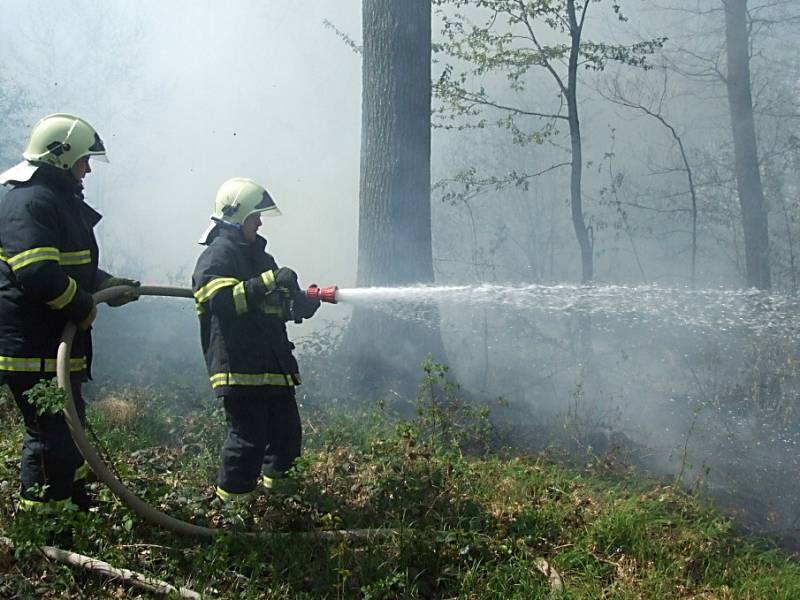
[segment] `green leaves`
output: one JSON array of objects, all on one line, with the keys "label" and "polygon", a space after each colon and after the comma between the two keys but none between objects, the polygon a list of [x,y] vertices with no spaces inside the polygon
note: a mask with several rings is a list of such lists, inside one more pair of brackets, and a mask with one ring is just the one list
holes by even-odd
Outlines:
[{"label": "green leaves", "polygon": [[[469,128],[493,125],[511,131],[515,143],[524,144],[541,141],[529,119],[520,119],[529,116],[548,122],[563,117],[559,109],[549,110],[541,108],[542,96],[530,94],[534,82],[540,86],[537,74],[542,70],[555,81],[562,104],[566,95],[573,94],[567,74],[567,61],[578,59],[576,64],[588,70],[603,71],[610,62],[648,69],[648,57],[664,46],[666,38],[662,37],[625,44],[599,40],[584,40],[583,35],[590,2],[577,3],[573,0],[542,0],[527,2],[519,0],[438,0],[436,13],[440,20],[442,41],[432,47],[442,70],[433,86],[434,96],[443,103],[434,113],[442,119],[435,126],[450,128]],[[618,2],[596,0],[591,3],[609,7],[620,21],[627,21]],[[509,94],[498,89],[496,75],[503,76],[515,102],[500,102],[498,98],[508,98]],[[447,125],[448,120],[458,120],[458,125]],[[485,117],[497,114],[505,116],[495,119]]]},{"label": "green leaves", "polygon": [[41,380],[23,394],[36,409],[39,415],[50,414],[56,414],[63,410],[66,405],[66,394],[64,390],[58,387],[56,378],[51,380]]}]

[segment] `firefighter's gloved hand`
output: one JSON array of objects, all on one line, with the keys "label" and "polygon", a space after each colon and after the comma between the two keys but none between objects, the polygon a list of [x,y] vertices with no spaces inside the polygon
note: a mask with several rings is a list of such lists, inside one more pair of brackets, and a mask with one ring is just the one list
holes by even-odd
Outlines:
[{"label": "firefighter's gloved hand", "polygon": [[95,305],[93,305],[90,312],[85,319],[80,322],[77,326],[79,331],[85,332],[90,328],[97,315],[97,310]]},{"label": "firefighter's gloved hand", "polygon": [[306,319],[312,317],[320,306],[320,301],[310,299],[303,291],[296,291],[292,293],[293,307],[293,317],[296,319]]},{"label": "firefighter's gloved hand", "polygon": [[[140,287],[141,283],[136,280],[126,278],[111,276],[104,280],[99,286],[97,291],[106,289],[117,286],[128,286],[134,288]],[[123,293],[107,302],[108,306],[118,307],[133,301],[138,300],[139,296],[138,290],[134,289]]]},{"label": "firefighter's gloved hand", "polygon": [[276,287],[285,289],[291,291],[300,291],[297,274],[291,269],[287,267],[280,267],[275,273],[275,281]]}]

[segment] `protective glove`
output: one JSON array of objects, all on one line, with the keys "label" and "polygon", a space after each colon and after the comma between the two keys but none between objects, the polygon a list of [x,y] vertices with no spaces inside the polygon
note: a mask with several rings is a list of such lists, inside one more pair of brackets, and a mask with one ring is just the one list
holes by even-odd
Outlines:
[{"label": "protective glove", "polygon": [[88,330],[91,326],[97,315],[97,310],[95,305],[93,304],[91,310],[85,319],[80,322],[77,326],[79,331],[84,332]]},{"label": "protective glove", "polygon": [[291,269],[287,267],[280,267],[275,273],[275,279],[276,287],[285,289],[291,291],[300,291],[297,274]]},{"label": "protective glove", "polygon": [[321,304],[319,300],[311,300],[303,291],[296,291],[292,293],[292,311],[294,319],[305,319],[310,318],[314,315]]},{"label": "protective glove", "polygon": [[[136,280],[112,276],[104,280],[99,286],[97,291],[106,289],[117,286],[128,286],[134,288],[140,287],[141,283]],[[134,289],[123,293],[111,300],[107,301],[108,306],[119,307],[132,301],[136,301],[139,297],[138,290]]]}]

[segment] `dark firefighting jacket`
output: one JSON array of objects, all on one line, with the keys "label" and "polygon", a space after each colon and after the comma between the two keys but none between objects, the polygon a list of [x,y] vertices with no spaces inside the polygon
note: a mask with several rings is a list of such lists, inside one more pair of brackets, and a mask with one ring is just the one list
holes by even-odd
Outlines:
[{"label": "dark firefighting jacket", "polygon": [[[102,216],[84,202],[81,184],[69,172],[42,165],[27,182],[13,184],[0,201],[0,381],[16,375],[54,375],[57,347],[67,321],[80,323],[88,316],[93,306],[91,295],[109,275],[98,268],[98,248],[93,229]],[[90,332],[77,332],[73,343],[70,370],[74,372],[87,370],[91,354]]]},{"label": "dark firefighting jacket", "polygon": [[293,387],[299,383],[298,365],[292,353],[294,346],[288,339],[285,323],[288,317],[285,306],[285,293],[275,286],[275,272],[279,269],[273,257],[265,251],[267,241],[259,236],[255,242],[247,243],[239,230],[229,226],[218,225],[209,237],[210,241],[198,259],[192,279],[192,287],[201,326],[201,342],[212,387],[217,397],[255,393],[267,386],[282,386]]}]

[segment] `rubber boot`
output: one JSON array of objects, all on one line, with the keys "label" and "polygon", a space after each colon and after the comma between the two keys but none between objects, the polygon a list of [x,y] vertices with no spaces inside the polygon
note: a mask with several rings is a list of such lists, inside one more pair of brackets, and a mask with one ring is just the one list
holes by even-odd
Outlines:
[{"label": "rubber boot", "polygon": [[76,505],[79,511],[85,513],[95,506],[95,503],[89,491],[89,485],[85,479],[81,479],[74,482],[72,492],[71,499],[72,503]]}]

